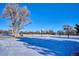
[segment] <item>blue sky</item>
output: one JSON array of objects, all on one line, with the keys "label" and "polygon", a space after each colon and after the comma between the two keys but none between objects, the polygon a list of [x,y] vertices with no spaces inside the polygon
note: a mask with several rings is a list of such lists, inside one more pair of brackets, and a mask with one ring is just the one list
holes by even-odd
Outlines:
[{"label": "blue sky", "polygon": [[[41,3],[32,3],[34,4],[30,3],[32,4],[28,3],[29,4],[25,3],[27,4],[23,3],[25,4],[19,4],[19,7],[25,6],[29,9],[30,13],[30,18],[32,22],[33,23],[25,27],[26,29],[24,30],[31,31],[38,31],[42,29],[45,30],[49,30],[50,29],[55,31],[60,30],[62,30],[62,28],[64,24],[68,24],[72,26],[73,26],[77,23],[79,23],[79,4],[78,3],[74,4],[72,3],[68,4],[64,3],[66,4],[62,3],[64,4],[59,3],[55,4],[57,3],[50,3],[52,4],[44,3],[39,4]],[[5,30],[9,29],[9,20],[3,19],[1,17],[0,22],[0,29]],[[2,13],[2,11],[5,6],[5,4],[0,4],[0,16]]]}]

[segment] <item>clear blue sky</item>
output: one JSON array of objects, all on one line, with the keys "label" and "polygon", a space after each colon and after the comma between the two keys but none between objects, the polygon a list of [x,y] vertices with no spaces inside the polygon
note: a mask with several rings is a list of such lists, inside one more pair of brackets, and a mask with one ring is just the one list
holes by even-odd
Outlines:
[{"label": "clear blue sky", "polygon": [[[56,30],[61,30],[63,25],[65,24],[69,24],[69,25],[73,26],[77,23],[79,23],[79,4],[63,4],[65,3],[61,4],[54,4],[56,3],[52,4],[54,3],[48,4],[39,4],[41,3],[33,4],[28,3],[30,4],[25,3],[27,4],[19,4],[20,7],[25,6],[29,9],[30,13],[30,18],[32,22],[32,24],[31,24],[27,26],[26,25],[26,30],[29,31],[38,31],[42,29],[47,30],[52,29],[50,30],[58,31]],[[9,20],[4,19],[0,19],[0,29],[7,30],[9,27]],[[2,11],[5,6],[5,4],[0,4],[0,16],[2,13]]]}]

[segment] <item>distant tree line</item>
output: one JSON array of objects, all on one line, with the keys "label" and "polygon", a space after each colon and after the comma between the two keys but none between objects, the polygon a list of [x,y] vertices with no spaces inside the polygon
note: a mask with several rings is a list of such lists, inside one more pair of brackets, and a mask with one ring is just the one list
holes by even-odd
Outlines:
[{"label": "distant tree line", "polygon": [[[79,35],[79,24],[75,24],[74,26],[71,26],[67,24],[62,26],[62,30],[58,30],[57,32],[52,31],[54,30],[48,29],[50,30],[46,30],[34,31],[36,32],[32,31],[26,32],[28,31],[25,32],[21,31],[20,34],[46,34],[57,35],[61,35],[59,36],[63,35],[67,35],[69,39],[69,35]],[[0,30],[0,33],[7,33],[11,34],[11,30],[7,31]]]},{"label": "distant tree line", "polygon": [[45,34],[58,35],[67,35],[69,38],[69,35],[79,35],[79,24],[75,24],[74,26],[71,26],[67,24],[62,26],[62,30],[57,30],[59,31],[55,32],[52,30],[51,29],[47,30],[43,30],[32,32],[34,31],[26,32],[22,32],[25,34]]},{"label": "distant tree line", "polygon": [[25,32],[21,32],[21,33],[26,34],[48,34],[55,35],[56,33],[52,30],[45,30],[47,31],[43,30],[39,30],[41,31],[36,31],[32,32],[34,31]]}]

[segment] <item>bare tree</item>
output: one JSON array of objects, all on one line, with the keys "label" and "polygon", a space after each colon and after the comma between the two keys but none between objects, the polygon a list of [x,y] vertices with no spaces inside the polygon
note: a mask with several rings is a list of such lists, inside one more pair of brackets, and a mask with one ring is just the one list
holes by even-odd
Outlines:
[{"label": "bare tree", "polygon": [[69,36],[72,30],[72,26],[68,25],[64,25],[63,28],[65,32],[66,35],[67,33],[68,37],[69,39]]},{"label": "bare tree", "polygon": [[5,18],[9,18],[7,19],[11,20],[10,28],[11,27],[12,28],[12,32],[15,36],[19,36],[20,31],[23,27],[24,29],[24,26],[32,22],[29,20],[29,12],[27,8],[25,7],[20,8],[18,5],[19,4],[10,3],[12,4],[6,4],[6,5],[3,11],[3,17]]}]

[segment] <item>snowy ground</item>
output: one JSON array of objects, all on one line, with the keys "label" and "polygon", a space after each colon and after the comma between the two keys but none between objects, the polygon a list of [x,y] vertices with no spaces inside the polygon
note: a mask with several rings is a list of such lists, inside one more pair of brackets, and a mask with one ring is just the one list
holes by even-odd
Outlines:
[{"label": "snowy ground", "polygon": [[[59,38],[58,36],[54,37],[51,35],[24,35],[24,37],[22,38],[16,38],[18,39],[11,37],[6,37],[8,36],[2,37],[1,35],[0,40],[0,56],[53,56],[58,54],[59,55],[71,55],[73,53],[79,52],[79,42],[78,38],[79,38],[78,36],[70,36],[71,38],[70,39],[64,38]],[[74,39],[75,37],[77,39]],[[26,37],[28,38],[23,38]],[[64,37],[66,37],[65,35]],[[73,39],[71,39],[72,37]]]},{"label": "snowy ground", "polygon": [[[38,56],[42,55],[38,53],[34,50],[27,47],[25,47],[23,42],[19,42],[15,40],[17,39],[13,38],[0,38],[0,56],[35,56],[33,55]],[[28,45],[28,44],[27,43],[27,45]]]},{"label": "snowy ground", "polygon": [[47,39],[51,39],[61,41],[65,40],[63,41],[67,40],[65,41],[74,41],[79,42],[79,36],[71,36],[70,34],[69,39],[67,35],[60,35],[62,36],[56,35],[48,35],[50,34],[46,35],[42,34],[44,35],[34,34],[32,35],[25,35],[22,37],[34,38]]},{"label": "snowy ground", "polygon": [[[36,38],[42,38],[40,37],[45,38],[54,38],[52,37],[58,38],[56,37],[61,38],[67,38],[69,37],[66,35],[56,35],[44,34],[24,34],[23,37],[27,37]],[[79,39],[79,36],[76,36],[70,35],[69,38],[72,38]]]}]

